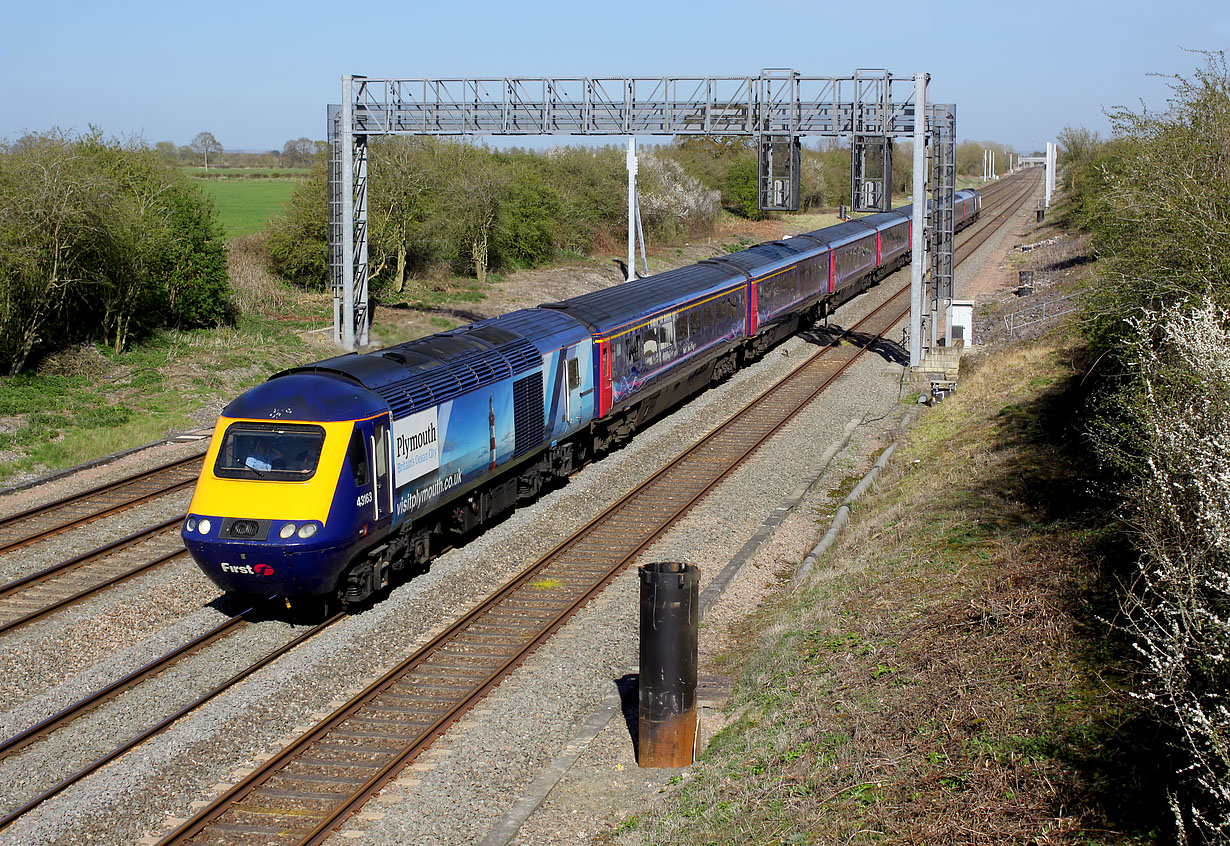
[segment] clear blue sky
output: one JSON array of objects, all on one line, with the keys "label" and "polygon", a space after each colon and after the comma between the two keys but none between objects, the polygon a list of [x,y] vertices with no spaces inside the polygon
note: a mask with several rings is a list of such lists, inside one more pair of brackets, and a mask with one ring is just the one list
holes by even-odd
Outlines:
[{"label": "clear blue sky", "polygon": [[790,67],[806,75],[847,75],[857,68],[885,68],[900,76],[930,72],[932,101],[957,103],[959,138],[998,141],[1028,152],[1069,124],[1110,132],[1102,109],[1119,104],[1164,107],[1167,88],[1149,73],[1188,74],[1204,59],[1181,50],[1230,47],[1230,3],[1220,0],[1006,4],[1001,2],[885,2],[810,0],[563,2],[372,0],[365,2],[234,2],[0,0],[0,138],[12,140],[25,131],[84,130],[93,123],[108,135],[185,144],[199,131],[211,131],[226,149],[279,150],[288,138],[323,138],[326,103],[339,101],[343,73],[373,77],[755,75],[763,67]]}]

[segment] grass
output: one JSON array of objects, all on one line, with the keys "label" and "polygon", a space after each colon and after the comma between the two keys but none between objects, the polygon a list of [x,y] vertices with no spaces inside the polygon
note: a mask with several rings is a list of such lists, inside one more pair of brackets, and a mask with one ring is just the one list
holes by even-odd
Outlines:
[{"label": "grass", "polygon": [[227,168],[211,167],[208,171],[203,167],[181,167],[182,172],[191,177],[225,180],[254,179],[303,179],[309,177],[312,168],[278,168],[274,167],[260,168]]},{"label": "grass", "polygon": [[721,662],[741,673],[731,706],[737,716],[712,742],[684,784],[651,809],[636,809],[636,828],[612,831],[607,842],[618,844],[773,843],[1153,843],[1165,814],[1164,793],[1135,703],[1122,690],[1123,653],[1096,620],[1113,615],[1112,566],[1106,551],[1108,519],[1083,493],[1084,464],[1071,423],[1085,362],[1075,338],[1058,334],[989,360],[963,376],[960,390],[914,426],[848,532],[820,564],[805,590],[767,610],[732,640],[743,644]]},{"label": "grass", "polygon": [[213,420],[192,416],[195,409],[215,407],[277,370],[311,357],[306,347],[294,334],[272,324],[260,329],[160,333],[137,350],[117,357],[104,347],[83,346],[62,353],[45,363],[39,374],[18,376],[0,382],[0,416],[13,421],[12,430],[0,435],[0,485],[21,475],[61,469],[164,437],[169,433],[212,424]]},{"label": "grass", "polygon": [[0,379],[0,485],[72,466],[192,428],[213,424],[217,410],[226,402],[280,369],[337,354],[326,333],[304,333],[309,327],[329,325],[332,304],[327,294],[303,292],[274,279],[262,267],[252,237],[231,242],[230,275],[242,316],[236,326],[209,331],[164,331],[142,340],[138,346],[118,356],[102,345],[82,345],[47,357],[35,373]]},{"label": "grass", "polygon": [[244,179],[222,178],[197,181],[201,188],[213,201],[227,236],[233,238],[252,234],[261,231],[270,219],[282,212],[298,183],[290,179]]}]

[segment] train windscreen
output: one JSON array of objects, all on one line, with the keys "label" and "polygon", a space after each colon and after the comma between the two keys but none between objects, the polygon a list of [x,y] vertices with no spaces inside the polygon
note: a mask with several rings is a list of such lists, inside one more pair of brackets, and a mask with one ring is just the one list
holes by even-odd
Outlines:
[{"label": "train windscreen", "polygon": [[325,436],[324,428],[315,425],[295,424],[232,423],[225,432],[215,465],[215,473],[218,477],[286,481],[305,481],[314,475],[320,456]]}]

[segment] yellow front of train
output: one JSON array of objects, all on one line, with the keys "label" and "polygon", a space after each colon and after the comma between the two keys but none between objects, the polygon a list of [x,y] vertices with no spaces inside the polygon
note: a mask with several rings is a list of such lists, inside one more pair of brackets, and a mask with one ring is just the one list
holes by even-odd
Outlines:
[{"label": "yellow front of train", "polygon": [[182,530],[183,542],[198,565],[217,586],[225,591],[262,596],[325,596],[335,592],[340,574],[372,535],[371,512],[362,505],[372,494],[366,431],[388,408],[371,393],[331,376],[315,373],[295,373],[270,380],[239,397],[219,417]]}]

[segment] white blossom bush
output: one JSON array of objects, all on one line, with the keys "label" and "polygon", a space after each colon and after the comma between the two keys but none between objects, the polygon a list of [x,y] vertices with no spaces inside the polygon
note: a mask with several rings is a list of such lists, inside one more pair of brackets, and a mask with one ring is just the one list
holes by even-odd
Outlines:
[{"label": "white blossom bush", "polygon": [[1227,842],[1230,838],[1230,586],[1230,315],[1207,299],[1197,308],[1177,306],[1145,311],[1129,321],[1134,339],[1124,360],[1133,369],[1134,386],[1121,423],[1135,428],[1119,434],[1135,457],[1135,483],[1126,505],[1129,522],[1138,532],[1140,558],[1121,618],[1133,645],[1143,659],[1146,683],[1138,695],[1156,707],[1176,730],[1185,764],[1179,775],[1183,788],[1169,797],[1181,842]]},{"label": "white blossom bush", "polygon": [[695,178],[687,174],[679,163],[673,160],[651,155],[640,158],[638,169],[638,189],[643,227],[665,238],[678,237],[709,226],[717,219],[721,206],[720,192],[706,188]]}]

